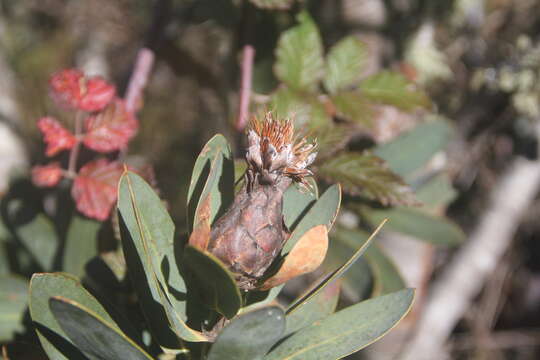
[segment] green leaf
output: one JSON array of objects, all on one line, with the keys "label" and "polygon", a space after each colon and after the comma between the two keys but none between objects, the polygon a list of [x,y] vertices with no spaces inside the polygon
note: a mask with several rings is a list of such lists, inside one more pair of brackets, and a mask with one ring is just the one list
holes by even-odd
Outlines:
[{"label": "green leaf", "polygon": [[149,355],[115,326],[89,309],[74,301],[61,297],[53,297],[49,301],[51,311],[62,329],[77,347],[87,355],[93,358],[108,360],[124,359],[143,360],[152,359]]},{"label": "green leaf", "polygon": [[300,220],[281,251],[282,256],[287,255],[297,242],[307,231],[316,226],[322,224],[326,225],[328,230],[330,230],[338,213],[341,201],[341,189],[339,185],[333,185],[327,189],[317,201]]},{"label": "green leaf", "polygon": [[375,224],[385,217],[389,219],[387,229],[408,235],[424,241],[438,245],[455,246],[461,244],[465,239],[465,235],[461,229],[454,223],[444,218],[427,214],[417,209],[400,207],[386,210],[377,210],[365,208],[361,213],[370,223]]},{"label": "green leaf", "polygon": [[395,172],[401,176],[408,177],[427,163],[432,158],[435,153],[444,149],[449,141],[452,134],[452,130],[447,121],[441,119],[433,121],[430,121],[419,125],[410,131],[402,135],[390,142],[379,146],[374,149],[374,154],[386,160],[390,168]]},{"label": "green leaf", "polygon": [[421,202],[424,206],[431,209],[441,206],[446,206],[456,198],[457,194],[456,190],[453,187],[447,173],[441,173],[422,184],[415,192],[417,200]]},{"label": "green leaf", "polygon": [[295,311],[310,299],[316,295],[333,281],[339,278],[362,256],[368,248],[373,240],[384,225],[386,221],[385,220],[376,228],[370,236],[352,256],[349,260],[324,277],[321,281],[297,300],[290,305],[285,313],[289,314]]},{"label": "green leaf", "polygon": [[276,56],[277,60],[274,70],[277,78],[295,90],[311,91],[315,91],[324,73],[323,47],[319,32],[316,25],[307,12],[303,12],[298,15],[298,20],[299,24],[284,32],[279,38],[276,51]]},{"label": "green leaf", "polygon": [[211,348],[208,356],[208,360],[220,360],[224,359],[247,360],[253,360],[262,359],[271,347],[281,338],[285,328],[285,318],[283,310],[276,306],[271,306],[255,310],[242,315],[232,320],[219,334]]},{"label": "green leaf", "polygon": [[372,127],[374,112],[372,104],[364,98],[363,99],[361,92],[355,91],[339,92],[330,98],[336,109],[336,113],[341,117],[345,119],[362,125],[368,128]]},{"label": "green leaf", "polygon": [[368,249],[365,256],[366,260],[370,267],[374,278],[373,296],[378,296],[388,294],[405,288],[406,285],[404,280],[396,266],[390,258],[376,245],[374,245]]},{"label": "green leaf", "polygon": [[348,88],[357,82],[368,57],[366,45],[355,36],[347,36],[331,47],[327,56],[326,67],[326,71],[324,81],[325,88],[332,94]]},{"label": "green leaf", "polygon": [[298,186],[294,185],[289,187],[285,192],[283,196],[283,218],[285,224],[290,231],[294,230],[294,228],[299,220],[304,216],[309,209],[317,200],[316,191],[316,183],[313,181],[312,183],[315,187],[315,191],[308,191],[300,189]]},{"label": "green leaf", "polygon": [[186,318],[185,301],[186,287],[176,262],[174,244],[174,225],[159,198],[142,178],[132,172],[126,172],[121,178],[119,184],[118,206],[122,243],[129,274],[139,298],[142,311],[145,316],[151,331],[161,345],[168,348],[174,348],[179,346],[178,337],[190,341],[207,341],[206,337],[201,333],[190,328],[185,324]]},{"label": "green leaf", "polygon": [[27,222],[15,225],[14,224],[15,233],[36,262],[43,270],[48,271],[52,269],[56,253],[59,245],[59,241],[53,224],[51,220],[43,214],[40,213]]},{"label": "green leaf", "polygon": [[91,219],[85,218],[76,215],[72,217],[67,233],[63,261],[62,270],[72,274],[80,278],[84,275],[86,263],[92,258],[98,254],[97,244],[98,238],[98,232],[101,226],[100,222]]},{"label": "green leaf", "polygon": [[289,9],[294,0],[250,0],[253,4],[260,8],[271,9],[278,9],[280,10]]},{"label": "green leaf", "polygon": [[302,360],[323,359],[327,360],[340,359],[361,349],[376,341],[394,327],[408,312],[413,301],[414,293],[413,289],[406,289],[401,291],[365,301],[346,308],[305,328],[286,339],[274,348],[264,359],[269,360]]},{"label": "green leaf", "polygon": [[269,290],[263,291],[251,291],[245,294],[245,306],[241,308],[240,313],[245,313],[269,304],[273,302],[277,297],[285,285],[285,283],[274,287]]},{"label": "green leaf", "polygon": [[[115,324],[112,318],[99,302],[89,293],[84,289],[77,279],[66,274],[58,273],[44,273],[40,274],[34,274],[31,279],[29,296],[30,314],[42,346],[50,359],[66,359],[70,360],[83,359],[88,359],[73,344],[64,331],[59,325],[50,310],[49,303],[49,299],[54,296],[60,296],[78,302],[94,312],[111,324]],[[113,325],[119,330],[118,325]]]},{"label": "green leaf", "polygon": [[24,329],[22,322],[27,303],[28,287],[28,283],[24,278],[13,275],[0,275],[0,343],[5,343],[11,341],[17,332],[22,332]]},{"label": "green leaf", "polygon": [[[234,194],[234,162],[229,144],[223,135],[219,134],[211,138],[204,146],[195,163],[193,170],[189,188],[187,200],[188,226],[192,229],[194,223],[196,212],[203,202],[206,195],[210,194],[211,198],[211,221],[226,210],[226,208],[232,201]],[[212,169],[212,177],[210,179],[210,174]]]},{"label": "green leaf", "polygon": [[332,121],[329,114],[326,110],[325,105],[318,99],[317,95],[303,93],[285,86],[281,86],[272,94],[270,108],[274,113],[276,118],[289,118],[294,119],[295,128],[307,130],[314,130],[332,125]]},{"label": "green leaf", "polygon": [[230,319],[237,314],[242,304],[242,300],[239,289],[233,275],[226,268],[219,259],[209,253],[205,253],[196,248],[191,246],[187,246],[184,251],[183,262],[194,274],[197,280],[197,285],[202,291],[201,295],[207,303],[212,308]]},{"label": "green leaf", "polygon": [[401,109],[407,110],[411,110],[417,107],[429,107],[430,101],[425,93],[414,88],[414,84],[408,82],[404,76],[396,72],[382,71],[367,78],[361,82],[359,88],[365,98],[375,102],[388,105],[392,105]]},{"label": "green leaf", "polygon": [[306,327],[317,321],[325,318],[335,311],[339,299],[340,291],[340,282],[334,282],[325,288],[315,296],[312,297],[294,312],[287,315],[286,318],[286,330],[284,336],[285,337]]},{"label": "green leaf", "polygon": [[[368,270],[372,277],[373,286],[372,291],[372,297],[382,295],[400,290],[406,287],[402,277],[392,260],[386,256],[382,250],[375,244],[367,249],[364,258],[369,269]],[[360,230],[356,230],[339,228],[334,233],[333,237],[334,245],[341,244],[346,247],[345,253],[349,253],[365,243],[369,237],[369,234]],[[349,270],[348,274],[351,274],[352,270]],[[386,224],[388,228],[389,223]]]},{"label": "green leaf", "polygon": [[392,172],[386,165],[383,160],[367,152],[362,153],[348,152],[343,152],[326,161],[320,165],[318,173],[321,176],[332,182],[340,182],[345,191],[353,195],[361,195],[369,199],[376,200],[386,205],[391,204],[409,204],[414,203],[414,196],[409,186],[397,175]]}]

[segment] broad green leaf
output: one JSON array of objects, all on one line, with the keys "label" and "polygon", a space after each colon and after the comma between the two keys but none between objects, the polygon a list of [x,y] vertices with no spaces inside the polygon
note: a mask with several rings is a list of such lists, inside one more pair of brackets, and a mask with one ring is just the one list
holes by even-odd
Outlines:
[{"label": "broad green leaf", "polygon": [[405,208],[399,207],[391,209],[385,210],[363,209],[362,214],[370,223],[375,224],[385,217],[389,219],[387,229],[405,234],[430,243],[438,245],[455,246],[461,244],[465,239],[465,234],[456,224],[445,218],[431,215],[414,208]]},{"label": "broad green leaf", "polygon": [[332,182],[340,182],[344,190],[353,195],[360,195],[373,200],[377,200],[383,204],[409,204],[414,203],[414,196],[409,186],[397,175],[390,170],[382,159],[367,152],[362,153],[350,152],[344,152],[325,161],[320,165],[318,173],[321,176]]},{"label": "broad green leaf", "polygon": [[290,8],[290,7],[294,0],[250,0],[253,4],[260,8],[271,9],[277,9],[282,10]]},{"label": "broad green leaf", "polygon": [[318,98],[316,94],[308,94],[283,86],[272,94],[270,108],[274,113],[276,118],[289,118],[294,119],[294,124],[297,129],[304,130],[308,130],[312,131],[321,128],[325,128],[333,124],[329,114],[326,110],[325,106]]},{"label": "broad green leaf", "polygon": [[323,359],[327,360],[340,359],[361,349],[376,341],[390,330],[408,313],[413,301],[414,293],[413,289],[406,289],[401,291],[368,300],[348,307],[313,324],[294,334],[275,347],[264,359],[269,360],[308,360]]},{"label": "broad green leaf", "polygon": [[[390,258],[388,258],[376,244],[368,248],[363,259],[365,260],[364,267],[369,267],[366,270],[372,278],[370,282],[372,286],[371,297],[381,295],[400,290],[406,287],[403,279],[398,270]],[[340,245],[345,247],[345,253],[349,253],[365,243],[369,237],[369,234],[362,230],[338,228],[334,233],[333,237],[334,245]],[[349,270],[347,275],[354,274],[354,270]],[[362,293],[364,289],[359,288]]]},{"label": "broad green leaf", "polygon": [[435,153],[444,149],[450,139],[452,134],[452,130],[447,121],[441,119],[433,121],[430,121],[419,125],[410,131],[402,135],[390,142],[379,146],[374,149],[374,154],[384,159],[392,170],[398,174],[407,178],[427,163]]},{"label": "broad green leaf", "polygon": [[322,126],[312,129],[313,137],[317,139],[317,145],[318,153],[316,161],[320,162],[334,155],[338,151],[343,149],[349,141],[354,133],[348,124],[332,124],[332,123],[326,126]]},{"label": "broad green leaf", "polygon": [[276,306],[269,306],[246,313],[232,320],[219,334],[211,348],[208,356],[208,360],[222,360],[226,359],[245,360],[255,360],[262,359],[271,347],[281,338],[285,328],[285,315],[282,309]]},{"label": "broad green leaf", "polygon": [[332,96],[331,100],[335,107],[337,115],[345,119],[359,124],[370,129],[372,127],[374,112],[372,104],[364,98],[360,92],[356,91],[347,91],[338,93]]},{"label": "broad green leaf", "polygon": [[326,225],[329,231],[333,224],[338,213],[341,201],[341,189],[339,185],[333,185],[326,190],[312,207],[307,212],[298,223],[295,228],[290,237],[287,241],[281,252],[282,256],[287,255],[297,242],[307,231],[316,226],[322,224]]},{"label": "broad green leaf", "polygon": [[312,186],[315,186],[315,190],[311,191],[302,190],[298,186],[292,185],[286,190],[283,196],[283,213],[284,223],[291,232],[297,223],[302,217],[317,200],[316,191],[316,183],[312,181]]},{"label": "broad green leaf", "polygon": [[[67,274],[56,273],[33,274],[30,284],[29,301],[31,317],[42,346],[49,358],[57,360],[62,359],[72,360],[83,359],[88,359],[75,346],[58,323],[50,310],[49,303],[49,299],[54,296],[60,296],[78,302],[94,312],[111,324],[116,324],[105,309],[91,294],[86,291],[76,278],[72,277]],[[118,326],[114,325],[118,331]]]},{"label": "broad green leaf", "polygon": [[242,300],[239,289],[236,284],[234,277],[216,257],[208,253],[205,253],[196,248],[191,246],[187,246],[184,251],[183,262],[193,273],[197,281],[196,286],[202,291],[201,295],[208,305],[212,308],[230,319],[237,314],[242,304]]},{"label": "broad green leaf", "polygon": [[80,304],[75,301],[67,299],[63,297],[54,297],[49,300],[50,309],[62,329],[76,346],[87,355],[93,358],[108,360],[124,359],[143,360],[153,359],[148,354],[129,338],[113,324],[109,322],[91,310]]},{"label": "broad green leaf", "polygon": [[97,244],[98,238],[98,232],[101,226],[101,223],[92,219],[84,218],[76,215],[72,217],[67,233],[65,247],[63,257],[63,261],[62,270],[80,278],[84,275],[86,263],[92,258],[98,254]]},{"label": "broad green leaf", "polygon": [[326,71],[324,79],[324,84],[329,93],[333,94],[341,90],[345,90],[357,82],[360,76],[367,59],[367,50],[366,45],[355,36],[347,36],[331,47],[326,60]]},{"label": "broad green leaf", "polygon": [[406,288],[405,282],[396,266],[390,258],[375,244],[374,246],[370,247],[366,253],[365,258],[371,269],[374,279],[373,296],[379,296],[394,292]]},{"label": "broad green leaf", "polygon": [[406,110],[411,110],[417,107],[429,107],[430,101],[425,93],[414,88],[414,84],[408,82],[404,76],[396,72],[382,71],[367,78],[361,82],[359,88],[364,97],[374,102],[394,106]]},{"label": "broad green leaf", "polygon": [[179,346],[178,337],[190,341],[205,341],[206,337],[201,333],[190,328],[186,325],[185,302],[186,287],[175,260],[174,243],[174,225],[158,197],[144,180],[134,173],[126,172],[120,180],[119,185],[118,205],[121,234],[124,253],[130,276],[140,301],[142,311],[146,318],[152,333],[161,345],[168,348],[175,348]]},{"label": "broad green leaf", "polygon": [[294,312],[287,315],[286,318],[286,329],[284,337],[300,330],[313,323],[326,317],[335,311],[339,299],[340,291],[340,283],[336,281],[325,288],[315,296],[312,297]]},{"label": "broad green leaf", "polygon": [[325,276],[322,280],[289,306],[286,313],[289,314],[295,311],[311,298],[315,296],[333,281],[339,278],[362,256],[368,248],[373,240],[386,222],[385,219],[373,232],[370,236],[354,254],[350,258],[350,259],[330,273]]},{"label": "broad green leaf", "polygon": [[[191,229],[193,225],[196,212],[203,200],[202,197],[203,191],[207,194],[211,194],[211,220],[213,221],[232,202],[234,185],[234,162],[229,144],[223,135],[219,134],[213,137],[205,144],[194,165],[188,193],[187,201],[188,225]],[[213,169],[214,175],[213,179],[209,179],[212,163],[214,163],[219,156],[223,160],[218,164],[217,168]]]},{"label": "broad green leaf", "polygon": [[51,220],[43,214],[39,213],[30,220],[12,225],[17,237],[32,256],[34,260],[43,270],[47,271],[52,270],[55,257],[59,244],[59,240],[53,224]]},{"label": "broad green leaf", "polygon": [[274,70],[278,79],[285,83],[293,89],[305,91],[315,91],[324,73],[324,69],[323,46],[317,26],[307,12],[303,12],[298,15],[298,20],[299,24],[284,32],[279,38],[276,51],[276,56],[277,60]]},{"label": "broad green leaf", "polygon": [[277,297],[285,285],[285,283],[280,285],[276,286],[269,290],[263,291],[250,291],[245,294],[245,306],[241,308],[240,312],[241,314],[261,307],[267,305],[271,304]]},{"label": "broad green leaf", "polygon": [[424,207],[435,208],[442,206],[446,206],[456,198],[457,194],[456,190],[453,187],[447,173],[440,173],[427,181],[417,188],[416,192],[415,192],[417,200],[421,202]]},{"label": "broad green leaf", "polygon": [[22,322],[27,303],[28,291],[28,282],[24,278],[13,275],[0,275],[0,343],[6,343],[12,340],[14,335],[18,332],[22,332],[24,329]]},{"label": "broad green leaf", "polygon": [[[343,276],[341,280],[341,292],[346,299],[353,303],[355,303],[369,298],[373,287],[373,276],[369,266],[363,257],[357,260],[347,271]],[[339,228],[334,231],[330,240],[331,245],[326,259],[322,266],[327,271],[334,269],[348,260],[352,251],[350,247],[336,240],[335,235]]]}]

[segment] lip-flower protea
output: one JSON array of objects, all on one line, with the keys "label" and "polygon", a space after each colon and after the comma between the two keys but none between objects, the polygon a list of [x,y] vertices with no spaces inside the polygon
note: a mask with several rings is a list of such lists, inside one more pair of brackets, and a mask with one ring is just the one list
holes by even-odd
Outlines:
[{"label": "lip-flower protea", "polygon": [[[248,144],[246,159],[248,166],[243,187],[236,195],[232,204],[223,216],[213,224],[208,242],[205,244],[206,250],[221,260],[236,277],[239,286],[245,290],[270,287],[287,280],[288,276],[279,281],[269,279],[268,283],[262,284],[260,280],[279,254],[289,235],[283,221],[282,208],[284,191],[294,182],[305,188],[309,187],[305,177],[313,175],[308,168],[316,158],[315,144],[295,135],[291,119],[281,120],[274,118],[269,112],[264,119],[252,119],[247,132]],[[326,252],[327,244],[326,227],[322,226],[315,230],[324,238],[322,249],[314,249],[317,254],[323,252],[321,259],[312,264],[297,266],[293,270],[294,276],[312,270],[319,265]],[[313,232],[308,232],[305,236],[313,236]]]}]

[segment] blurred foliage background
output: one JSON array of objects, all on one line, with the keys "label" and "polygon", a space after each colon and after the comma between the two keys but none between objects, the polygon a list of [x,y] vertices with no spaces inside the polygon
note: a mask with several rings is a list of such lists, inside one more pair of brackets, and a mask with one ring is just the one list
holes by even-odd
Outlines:
[{"label": "blurred foliage background", "polygon": [[[42,230],[51,226],[44,217],[52,214],[65,245],[72,219],[59,220],[63,212],[71,212],[62,201],[62,189],[45,192],[33,188],[25,179],[25,167],[44,161],[44,146],[35,125],[37,119],[49,113],[62,117],[47,97],[48,75],[62,68],[77,67],[92,75],[102,75],[117,85],[121,94],[126,86],[138,49],[146,46],[156,53],[156,61],[139,114],[141,128],[128,153],[154,165],[158,188],[179,227],[185,226],[185,206],[191,168],[202,146],[214,134],[221,131],[234,145],[236,158],[242,157],[243,136],[236,129],[242,48],[247,43],[255,47],[251,104],[252,114],[271,109],[284,116],[294,115],[298,124],[319,138],[320,154],[314,170],[322,188],[339,181],[346,193],[326,266],[341,262],[382,218],[391,218],[382,239],[342,282],[345,304],[407,286],[417,287],[419,293],[413,313],[393,338],[357,356],[384,360],[405,347],[429,297],[431,284],[445,279],[441,275],[456,257],[456,246],[469,240],[486,214],[493,210],[492,194],[516,158],[537,162],[540,127],[540,0],[463,0],[441,1],[415,0],[178,0],[134,1],[1,0],[0,5],[0,148],[4,219],[18,209],[5,198],[22,198],[34,204],[41,223],[21,221],[38,228],[3,226],[0,253],[0,313],[16,320],[0,323],[0,341],[8,345],[10,359],[40,358],[39,344],[27,326],[25,279],[31,272],[65,268],[65,260],[54,258],[56,250]],[[539,225],[540,205],[535,191],[500,257],[488,257],[497,264],[479,286],[445,342],[446,356],[458,359],[536,359],[540,354],[540,266]],[[110,224],[102,227],[86,219],[77,218],[110,268],[122,272]],[[301,49],[300,55],[313,57],[295,70],[289,66],[299,55],[287,55],[286,48]],[[291,283],[284,293],[292,298],[315,275]],[[331,61],[340,69],[351,66],[353,73],[329,77]],[[8,179],[13,179],[12,165],[16,166],[16,181],[8,188]],[[73,267],[83,275],[82,264],[74,260]],[[115,299],[119,304],[130,304],[129,299]],[[504,194],[511,204],[514,193]],[[387,167],[372,155],[385,159]],[[317,75],[322,66],[325,76]]]}]

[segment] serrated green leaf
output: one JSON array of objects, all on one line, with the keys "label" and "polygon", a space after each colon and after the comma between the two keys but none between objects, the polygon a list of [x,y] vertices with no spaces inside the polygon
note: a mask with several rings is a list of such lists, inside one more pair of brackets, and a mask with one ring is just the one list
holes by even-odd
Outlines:
[{"label": "serrated green leaf", "polygon": [[298,310],[286,316],[286,330],[283,338],[312,324],[316,321],[323,319],[335,311],[339,299],[340,291],[340,282],[334,282],[325,288],[315,296],[304,302]]},{"label": "serrated green leaf", "polygon": [[95,313],[120,330],[105,308],[89,293],[82,286],[77,279],[67,274],[56,273],[33,274],[30,284],[29,301],[32,320],[42,346],[49,358],[57,360],[62,359],[72,360],[87,359],[75,346],[53,316],[49,306],[49,299],[54,296],[60,296],[77,302],[92,310]]},{"label": "serrated green leaf", "polygon": [[402,135],[390,142],[379,146],[374,149],[374,154],[384,159],[392,170],[401,176],[408,178],[417,170],[426,164],[432,157],[435,153],[444,149],[448,143],[452,134],[452,130],[447,121],[443,119],[434,120],[419,125],[410,131]]},{"label": "serrated green leaf", "polygon": [[275,9],[284,10],[290,8],[290,7],[294,0],[250,0],[253,4],[260,8],[271,9]]},{"label": "serrated green leaf", "polygon": [[303,12],[298,15],[298,20],[299,24],[284,32],[279,38],[276,50],[276,56],[277,60],[274,70],[277,78],[288,85],[293,89],[305,91],[315,91],[324,74],[324,64],[322,43],[317,26],[307,12]]},{"label": "serrated green leaf", "polygon": [[201,289],[201,295],[208,305],[213,309],[230,319],[237,314],[242,304],[242,300],[239,289],[233,275],[226,268],[218,258],[208,253],[203,252],[196,248],[191,246],[187,246],[184,251],[183,258],[183,262],[192,272],[197,280],[196,286]]},{"label": "serrated green leaf", "polygon": [[49,301],[51,311],[62,329],[76,346],[87,355],[93,358],[108,360],[124,359],[143,360],[153,359],[148,354],[114,325],[84,306],[72,300],[67,299],[63,297],[52,297]]},{"label": "serrated green leaf", "polygon": [[[187,203],[188,225],[192,230],[196,212],[204,200],[203,193],[211,196],[211,221],[224,212],[226,208],[232,201],[234,194],[234,161],[229,143],[223,135],[219,134],[211,138],[204,146],[195,163],[188,191]],[[212,169],[213,175],[212,180],[208,177]],[[216,158],[221,158],[222,161],[216,162]],[[216,164],[214,169],[211,168],[212,164]]]},{"label": "serrated green leaf", "polygon": [[307,231],[316,226],[323,224],[327,226],[328,231],[330,230],[338,213],[341,201],[341,189],[339,185],[333,185],[325,191],[317,201],[300,220],[281,251],[281,255],[284,256],[292,249],[297,242]]},{"label": "serrated green leaf", "polygon": [[142,178],[132,172],[126,172],[121,178],[119,184],[118,206],[122,243],[129,274],[139,298],[142,311],[146,318],[152,333],[161,345],[168,348],[176,348],[180,346],[178,337],[188,341],[207,341],[206,337],[201,333],[190,328],[186,324],[185,298],[186,286],[176,263],[174,244],[174,225],[159,198]]},{"label": "serrated green leaf", "polygon": [[220,333],[211,348],[208,356],[208,360],[220,360],[224,359],[247,360],[253,360],[262,359],[271,347],[281,338],[285,328],[285,315],[282,309],[276,306],[271,306],[255,310],[242,315],[232,320]]},{"label": "serrated green leaf", "polygon": [[383,160],[369,153],[344,152],[335,156],[321,164],[318,170],[318,174],[323,177],[332,182],[339,182],[343,187],[344,191],[354,195],[361,195],[369,199],[377,200],[383,204],[409,204],[414,203],[414,196],[409,186],[397,175],[392,172],[386,165]]},{"label": "serrated green leaf", "polygon": [[22,332],[24,329],[22,322],[27,303],[28,291],[28,283],[26,279],[15,275],[0,275],[0,343],[6,343],[12,340],[14,335],[18,332]]},{"label": "serrated green leaf", "polygon": [[285,313],[289,314],[297,310],[304,303],[315,296],[333,281],[339,278],[363,255],[370,245],[373,240],[384,225],[386,221],[385,219],[373,232],[370,236],[354,254],[347,261],[330,273],[325,276],[319,283],[314,286],[297,300],[292,303]]},{"label": "serrated green leaf", "polygon": [[92,219],[84,218],[76,215],[72,217],[67,233],[64,253],[63,258],[62,270],[72,274],[80,278],[84,275],[86,263],[92,258],[98,254],[97,244],[98,236],[98,232],[102,223]]},{"label": "serrated green leaf", "polygon": [[341,90],[345,90],[357,82],[360,76],[367,59],[367,49],[365,44],[355,36],[347,36],[331,47],[326,60],[326,71],[324,79],[324,84],[329,93],[333,94]]},{"label": "serrated green leaf", "polygon": [[465,235],[461,229],[454,223],[447,219],[425,213],[418,209],[398,207],[386,210],[378,210],[365,208],[361,213],[366,219],[373,224],[377,223],[381,218],[389,218],[388,229],[408,235],[424,241],[438,245],[455,246],[461,244],[465,239]]},{"label": "serrated green leaf", "polygon": [[274,113],[276,118],[289,118],[294,119],[294,123],[296,128],[304,130],[314,130],[322,127],[326,127],[332,124],[331,118],[322,102],[313,94],[307,94],[282,86],[272,94],[270,108]]},{"label": "serrated green leaf", "polygon": [[308,360],[323,359],[327,360],[340,359],[365,347],[377,340],[390,330],[408,313],[413,301],[414,293],[413,289],[407,289],[365,301],[346,308],[294,334],[275,347],[264,359],[269,360]]},{"label": "serrated green leaf", "polygon": [[367,78],[360,83],[359,89],[364,97],[374,102],[394,106],[406,110],[411,110],[417,107],[429,107],[430,101],[426,94],[419,90],[415,89],[413,84],[409,83],[404,76],[396,72],[386,71],[382,71]]},{"label": "serrated green leaf", "polygon": [[332,96],[331,99],[336,109],[337,114],[341,117],[345,119],[362,125],[368,128],[372,127],[374,113],[372,104],[364,98],[363,98],[361,93],[357,91],[347,91],[338,93]]}]

